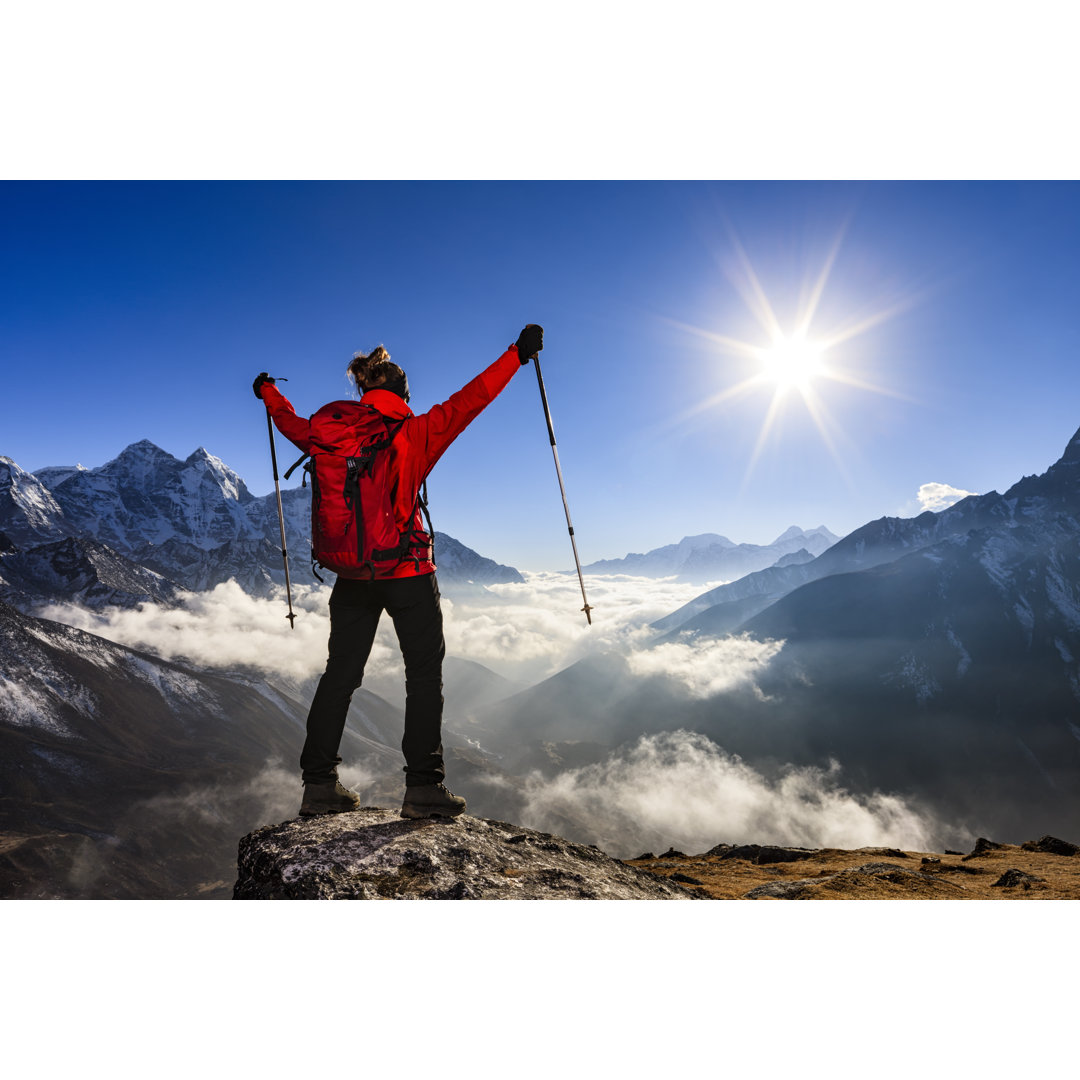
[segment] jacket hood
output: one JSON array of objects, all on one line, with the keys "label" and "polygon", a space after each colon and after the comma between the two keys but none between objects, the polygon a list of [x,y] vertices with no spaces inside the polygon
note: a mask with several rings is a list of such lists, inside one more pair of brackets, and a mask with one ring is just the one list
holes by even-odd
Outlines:
[{"label": "jacket hood", "polygon": [[395,419],[401,419],[413,416],[413,412],[400,396],[393,392],[380,388],[374,388],[365,392],[360,399],[363,404],[372,406],[383,415]]}]

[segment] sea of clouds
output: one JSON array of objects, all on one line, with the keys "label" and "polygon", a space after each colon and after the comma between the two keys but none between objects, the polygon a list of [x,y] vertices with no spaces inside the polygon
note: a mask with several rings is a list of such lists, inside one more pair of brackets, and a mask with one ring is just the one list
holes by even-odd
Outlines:
[{"label": "sea of clouds", "polygon": [[[537,773],[524,778],[526,801],[519,824],[558,833],[560,826],[624,858],[642,849],[672,846],[697,853],[722,841],[849,847],[877,845],[928,851],[946,835],[941,826],[896,795],[855,796],[843,787],[841,763],[826,769],[791,769],[778,778],[767,777],[700,734],[680,730],[644,737],[601,762],[546,778]],[[756,681],[784,643],[735,637],[697,643],[669,642],[652,647],[649,624],[714,586],[618,575],[589,577],[587,584],[594,624],[586,623],[580,586],[575,575],[530,572],[523,583],[444,591],[443,606],[448,653],[486,666],[519,687],[533,685],[597,650],[625,655],[632,676],[672,679],[689,698],[707,698]],[[294,588],[295,630],[288,627],[284,597],[253,598],[231,582],[187,598],[176,608],[153,604],[94,612],[71,605],[54,606],[41,614],[125,645],[209,669],[256,671],[300,685],[316,677],[325,665],[329,587]],[[400,705],[404,671],[389,617],[384,619],[369,661],[364,686]]]},{"label": "sea of clouds", "polygon": [[679,730],[641,737],[633,746],[599,763],[566,771],[549,780],[535,773],[527,778],[522,824],[539,830],[558,833],[574,822],[585,822],[583,838],[618,858],[632,858],[648,849],[657,854],[670,847],[697,855],[720,843],[755,843],[810,847],[852,848],[882,846],[921,851],[941,850],[945,844],[958,842],[956,832],[943,827],[933,815],[892,794],[855,795],[844,788],[842,768],[835,760],[828,768],[788,767],[776,778],[769,778],[699,733]]},{"label": "sea of clouds", "polygon": [[[594,577],[588,580],[589,600],[595,609],[591,627],[580,609],[584,603],[576,575],[527,572],[525,583],[495,585],[458,591],[444,587],[442,602],[448,653],[482,664],[519,684],[536,683],[597,649],[636,650],[652,636],[648,625],[713,586],[625,576]],[[294,629],[290,631],[283,588],[272,600],[249,595],[232,581],[205,592],[190,594],[176,607],[147,602],[133,609],[111,608],[97,612],[69,604],[49,606],[41,615],[83,629],[123,645],[149,651],[164,658],[222,670],[250,668],[300,681],[319,674],[324,668],[329,627],[329,586],[293,586]],[[367,670],[374,677],[403,670],[391,620],[383,618]]]}]

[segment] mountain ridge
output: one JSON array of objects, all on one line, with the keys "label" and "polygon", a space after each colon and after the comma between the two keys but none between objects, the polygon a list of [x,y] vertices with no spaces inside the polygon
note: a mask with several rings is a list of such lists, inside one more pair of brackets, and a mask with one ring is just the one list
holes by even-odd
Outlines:
[{"label": "mountain ridge", "polygon": [[[979,495],[968,496],[942,511],[926,511],[912,518],[882,517],[853,530],[811,562],[793,566],[772,567],[708,591],[651,625],[659,631],[700,630],[710,622],[696,619],[716,606],[744,601],[758,597],[758,613],[800,586],[831,575],[872,568],[955,536],[964,536],[976,529],[1013,523],[1036,511],[1034,500],[1066,494],[1073,488],[1080,488],[1080,472],[1071,472],[1080,462],[1080,429],[1071,437],[1060,458],[1041,474],[1020,479],[1001,494],[995,490]],[[733,620],[718,610],[712,622],[716,632],[733,632],[752,614]]]},{"label": "mountain ridge", "polygon": [[[35,584],[51,601],[68,568],[48,563],[57,543],[73,540],[86,560],[126,567],[130,588],[116,590],[116,602],[128,606],[156,592],[133,584],[149,572],[166,580],[158,599],[182,589],[200,591],[232,579],[252,595],[267,596],[284,582],[276,495],[253,496],[237,473],[202,446],[181,461],[145,438],[130,445],[101,467],[49,466],[34,474],[21,469],[12,458],[0,457],[0,532],[7,538],[0,559],[0,596],[24,605]],[[436,533],[436,556],[443,584],[485,584],[524,581],[517,569],[496,563],[444,533]],[[310,569],[310,491],[298,486],[281,492],[293,582],[315,581]],[[107,590],[85,585],[66,596],[99,606]],[[27,578],[28,564],[35,563],[40,572]],[[12,551],[18,552],[20,566],[6,557]]]},{"label": "mountain ridge", "polygon": [[736,543],[721,534],[707,533],[683,537],[677,544],[670,544],[642,553],[630,553],[620,559],[599,560],[584,567],[585,572],[627,574],[655,577],[675,577],[680,581],[701,581],[738,578],[772,565],[779,559],[803,549],[817,556],[840,539],[823,526],[808,530],[792,525],[769,545]]}]

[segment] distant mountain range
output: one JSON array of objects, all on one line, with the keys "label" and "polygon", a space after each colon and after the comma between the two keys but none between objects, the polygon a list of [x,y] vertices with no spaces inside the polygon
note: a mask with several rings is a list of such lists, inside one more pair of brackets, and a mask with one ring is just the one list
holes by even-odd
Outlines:
[{"label": "distant mountain range", "polygon": [[1080,836],[1080,437],[1079,431],[1047,473],[1022,479],[1006,491],[968,497],[950,508],[911,519],[884,518],[861,527],[810,562],[766,569],[708,592],[656,623],[658,646],[681,644],[691,650],[731,634],[785,643],[751,685],[696,701],[674,675],[635,680],[623,656],[593,655],[481,717],[504,732],[529,732],[532,764],[542,762],[544,746],[585,732],[606,751],[645,732],[684,727],[704,734],[763,770],[841,762],[846,781],[863,791],[899,791],[951,821],[1017,843],[1029,831],[1052,827]]},{"label": "distant mountain range", "polygon": [[631,553],[620,559],[599,560],[585,567],[585,571],[600,574],[628,574],[651,577],[674,577],[685,582],[729,581],[774,565],[781,559],[785,565],[806,563],[836,543],[839,538],[823,526],[807,531],[793,525],[769,545],[737,544],[722,535],[711,533],[685,537],[678,543],[657,548],[643,554]]},{"label": "distant mountain range", "polygon": [[[267,595],[272,585],[284,583],[275,495],[254,497],[237,474],[201,447],[182,462],[145,439],[101,467],[58,466],[27,473],[8,457],[0,457],[0,597],[21,606],[35,597],[40,601],[71,600],[88,606],[131,605],[148,600],[169,601],[179,589],[204,590],[232,578],[253,595]],[[523,581],[519,571],[486,558],[446,534],[435,533],[436,555],[442,584],[483,584]],[[310,566],[310,489],[290,487],[281,493],[292,578],[298,582],[313,581]]]}]

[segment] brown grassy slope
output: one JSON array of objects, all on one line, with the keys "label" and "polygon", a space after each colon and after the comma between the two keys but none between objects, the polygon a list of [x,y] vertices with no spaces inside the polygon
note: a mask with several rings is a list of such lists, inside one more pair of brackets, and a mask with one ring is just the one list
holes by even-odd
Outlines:
[{"label": "brown grassy slope", "polygon": [[[721,846],[704,855],[688,856],[672,850],[660,856],[628,860],[628,864],[660,877],[673,877],[687,888],[715,899],[907,899],[990,900],[1080,899],[1080,849],[1064,855],[1047,850],[1063,843],[1048,837],[1021,845],[994,844],[980,838],[970,854],[913,852],[882,848],[840,849],[792,849]],[[1064,844],[1060,850],[1067,850],[1074,845]]]}]

